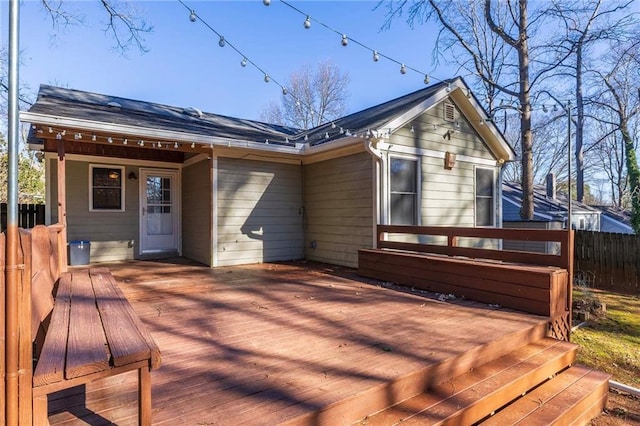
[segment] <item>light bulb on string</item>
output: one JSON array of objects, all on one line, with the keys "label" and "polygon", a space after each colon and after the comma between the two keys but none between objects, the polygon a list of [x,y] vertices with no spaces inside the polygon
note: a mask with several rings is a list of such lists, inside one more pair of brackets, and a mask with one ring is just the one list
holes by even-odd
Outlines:
[{"label": "light bulb on string", "polygon": [[177,142],[175,142],[174,145],[174,149],[177,149],[179,146]]},{"label": "light bulb on string", "polygon": [[263,0],[263,4],[266,6],[269,6],[271,2],[270,0]]},{"label": "light bulb on string", "polygon": [[286,87],[283,87],[282,90],[282,95],[285,96],[288,94],[288,91]]},{"label": "light bulb on string", "polygon": [[379,60],[379,55],[377,51],[375,49],[373,52],[373,60],[374,62],[378,62]]},{"label": "light bulb on string", "polygon": [[197,20],[197,16],[194,10],[191,10],[189,17],[189,18],[191,22],[195,22]]},{"label": "light bulb on string", "polygon": [[311,27],[311,23],[310,16],[307,16],[304,22],[304,27],[305,29],[309,29]]},{"label": "light bulb on string", "polygon": [[265,74],[264,76],[264,80],[266,83],[270,82],[270,78],[268,74]]},{"label": "light bulb on string", "polygon": [[127,145],[128,143],[128,139],[125,138],[123,141],[123,145]]},{"label": "light bulb on string", "polygon": [[94,133],[91,137],[91,139],[94,143],[97,139],[97,137]]},{"label": "light bulb on string", "polygon": [[553,109],[554,112],[557,112],[558,108],[557,104],[554,104]]},{"label": "light bulb on string", "polygon": [[543,112],[546,113],[548,112],[548,109],[546,105],[543,105],[542,108]]},{"label": "light bulb on string", "polygon": [[346,47],[348,44],[348,39],[346,35],[347,34],[343,34],[342,37],[341,44]]},{"label": "light bulb on string", "polygon": [[218,43],[220,47],[224,47],[226,44],[225,40],[223,36],[222,37],[221,35]]},{"label": "light bulb on string", "polygon": [[428,85],[430,81],[429,76],[428,74],[425,74],[424,80],[424,84],[427,85]]},{"label": "light bulb on string", "polygon": [[243,57],[243,58],[240,63],[242,67],[246,67],[247,66],[247,62],[248,62],[246,57]]},{"label": "light bulb on string", "polygon": [[401,64],[400,73],[404,75],[407,71],[406,72],[406,68],[405,64]]},{"label": "light bulb on string", "polygon": [[195,143],[192,143],[191,146],[192,149],[194,149],[196,145]]},{"label": "light bulb on string", "polygon": [[113,143],[113,141],[112,137],[108,137],[107,140],[108,143],[111,144]]}]

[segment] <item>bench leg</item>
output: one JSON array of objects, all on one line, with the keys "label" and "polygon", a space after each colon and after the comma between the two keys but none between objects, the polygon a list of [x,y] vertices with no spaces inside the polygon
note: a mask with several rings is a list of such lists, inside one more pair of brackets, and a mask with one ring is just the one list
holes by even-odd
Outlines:
[{"label": "bench leg", "polygon": [[139,416],[139,425],[144,426],[150,426],[151,424],[152,409],[151,394],[151,373],[149,367],[145,367],[138,370],[139,380],[138,386]]},{"label": "bench leg", "polygon": [[47,395],[41,395],[33,398],[33,426],[49,426],[48,415],[48,399]]}]

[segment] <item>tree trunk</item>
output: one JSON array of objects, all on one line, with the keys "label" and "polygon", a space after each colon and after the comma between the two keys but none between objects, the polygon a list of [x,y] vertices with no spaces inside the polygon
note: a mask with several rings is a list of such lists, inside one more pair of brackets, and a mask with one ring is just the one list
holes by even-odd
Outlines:
[{"label": "tree trunk", "polygon": [[520,12],[519,23],[519,39],[517,47],[518,56],[520,71],[519,100],[521,108],[521,121],[520,125],[521,135],[522,157],[522,183],[523,197],[521,211],[521,218],[525,220],[532,220],[534,215],[533,194],[533,137],[531,127],[531,106],[530,91],[529,68],[529,60],[527,26],[527,0],[520,0],[519,5]]},{"label": "tree trunk", "polygon": [[[584,135],[583,131],[584,121],[584,103],[582,89],[582,71],[583,41],[578,43],[576,51],[576,108],[577,106],[576,129],[575,156],[576,182],[576,197],[578,202],[583,202],[584,198],[584,164],[583,141]],[[568,110],[567,114],[569,120],[571,116]],[[569,139],[572,136],[568,135]]]},{"label": "tree trunk", "polygon": [[640,234],[640,171],[633,139],[629,132],[627,120],[622,120],[620,128],[624,144],[625,152],[625,158],[629,182],[629,191],[631,198],[631,205],[632,213],[631,220],[632,226],[636,234]]}]

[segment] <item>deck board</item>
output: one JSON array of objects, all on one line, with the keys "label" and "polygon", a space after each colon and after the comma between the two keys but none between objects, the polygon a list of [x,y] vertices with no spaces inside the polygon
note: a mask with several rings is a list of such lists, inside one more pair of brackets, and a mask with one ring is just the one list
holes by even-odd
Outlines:
[{"label": "deck board", "polygon": [[[162,366],[152,374],[154,424],[258,424],[299,423],[304,416],[330,422],[349,408],[340,406],[344,400],[356,400],[374,388],[371,399],[398,399],[412,386],[423,386],[427,372],[445,373],[455,362],[463,367],[472,361],[481,346],[496,352],[518,333],[524,338],[532,327],[543,325],[547,319],[467,301],[441,302],[417,292],[401,292],[359,277],[354,270],[313,263],[267,264],[211,269],[179,259],[175,262],[132,262],[108,265],[119,285],[148,328],[162,353]],[[135,374],[99,380],[86,387],[86,410],[82,394],[55,400],[50,424],[84,424],[71,413],[61,412],[66,404],[98,415],[120,425],[136,424]],[[312,412],[326,407],[336,408],[319,414]]]}]

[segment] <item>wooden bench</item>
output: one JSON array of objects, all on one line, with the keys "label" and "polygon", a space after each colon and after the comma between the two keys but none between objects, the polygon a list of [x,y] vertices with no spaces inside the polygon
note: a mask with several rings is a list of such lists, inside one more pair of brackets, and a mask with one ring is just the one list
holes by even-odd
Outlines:
[{"label": "wooden bench", "polygon": [[33,242],[32,261],[32,331],[35,361],[32,380],[33,425],[48,425],[48,395],[54,392],[86,384],[95,380],[135,370],[138,370],[138,405],[139,425],[151,425],[151,371],[160,365],[161,357],[158,347],[118,286],[107,268],[82,269],[63,273],[56,279],[55,255],[48,231],[34,228],[32,238]]},{"label": "wooden bench", "polygon": [[[498,305],[550,318],[550,335],[568,341],[571,325],[570,312],[573,240],[573,232],[562,231],[432,227],[378,225],[377,249],[359,249],[358,273],[363,276],[396,283],[434,292],[449,294],[490,304]],[[500,246],[512,241],[543,242],[540,247],[555,245],[558,253],[540,253],[501,249]],[[478,247],[483,240],[489,244],[488,248]]]}]

